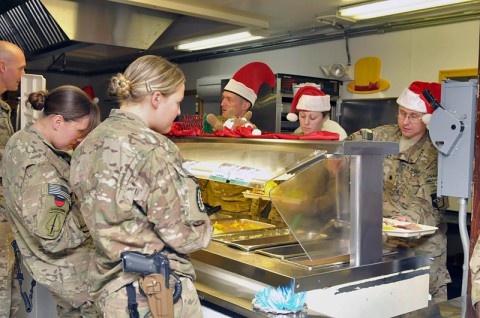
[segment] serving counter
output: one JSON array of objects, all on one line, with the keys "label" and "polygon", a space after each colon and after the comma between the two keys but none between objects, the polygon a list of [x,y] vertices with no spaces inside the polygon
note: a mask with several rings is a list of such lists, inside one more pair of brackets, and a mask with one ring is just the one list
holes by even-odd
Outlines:
[{"label": "serving counter", "polygon": [[[222,233],[214,237],[209,247],[191,255],[197,274],[196,285],[202,300],[246,317],[263,317],[268,315],[252,309],[252,301],[257,293],[267,286],[283,286],[292,288],[295,293],[306,292],[306,308],[296,315],[303,317],[391,317],[425,307],[428,303],[429,267],[431,261],[428,255],[410,256],[408,250],[389,250],[384,248],[382,240],[383,157],[398,152],[398,143],[380,142],[272,140],[237,138],[190,137],[172,139],[177,145],[186,161],[185,168],[200,178],[240,185],[254,189],[262,189],[273,180],[277,186],[265,193],[287,225],[245,231],[238,233]],[[275,247],[287,252],[282,255]],[[262,245],[253,242],[269,242]],[[254,217],[255,221],[264,221]]]}]

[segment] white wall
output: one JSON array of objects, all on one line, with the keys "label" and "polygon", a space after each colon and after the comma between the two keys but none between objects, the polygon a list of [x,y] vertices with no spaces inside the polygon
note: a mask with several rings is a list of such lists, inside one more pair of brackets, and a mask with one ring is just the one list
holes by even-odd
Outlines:
[{"label": "white wall", "polygon": [[[376,56],[382,60],[381,77],[389,81],[391,86],[388,90],[373,94],[352,94],[346,90],[346,83],[342,88],[341,95],[344,99],[349,98],[397,97],[403,89],[415,80],[428,81],[439,81],[439,70],[474,68],[478,67],[479,55],[480,21],[465,22],[389,33],[353,38],[349,40],[352,68],[357,60],[366,56]],[[204,76],[224,74],[233,74],[242,66],[253,61],[261,61],[267,63],[275,73],[283,73],[317,77],[325,77],[318,66],[336,63],[347,64],[347,56],[344,39],[334,41],[237,56],[220,58],[204,61],[181,64],[187,78],[186,89],[191,90],[196,88],[196,80]],[[62,84],[70,84],[82,87],[88,84],[93,86],[96,94],[100,100],[99,104],[102,110],[102,117],[106,117],[115,103],[107,97],[108,79],[114,74],[108,74],[87,78],[54,74],[43,74],[47,80],[47,88],[51,89]]]},{"label": "white wall", "polygon": [[[477,68],[479,59],[479,46],[480,20],[460,23],[373,35],[349,39],[349,43],[352,67],[358,59],[367,56],[378,56],[382,61],[381,77],[391,82],[391,87],[382,93],[374,94],[350,94],[343,85],[342,98],[358,98],[393,97],[398,96],[405,86],[416,80],[427,81],[438,81],[440,70]],[[196,79],[203,76],[223,74],[232,74],[242,66],[253,61],[261,61],[267,63],[275,73],[283,73],[319,77],[325,77],[318,66],[336,63],[347,64],[347,57],[344,40],[334,41],[232,57],[220,58],[212,60],[188,63],[181,65],[187,77],[187,89],[195,89],[195,83]]]}]

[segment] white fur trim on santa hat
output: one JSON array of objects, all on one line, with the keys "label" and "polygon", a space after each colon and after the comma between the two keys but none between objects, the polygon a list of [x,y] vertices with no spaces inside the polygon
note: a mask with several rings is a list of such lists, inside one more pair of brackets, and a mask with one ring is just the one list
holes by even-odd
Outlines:
[{"label": "white fur trim on santa hat", "polygon": [[404,107],[410,110],[419,112],[423,113],[427,113],[427,108],[424,101],[421,99],[419,95],[410,90],[411,89],[406,88],[400,95],[397,100],[397,102],[399,105]]},{"label": "white fur trim on santa hat", "polygon": [[251,103],[252,107],[253,106],[257,98],[257,96],[255,92],[250,88],[241,82],[239,82],[232,78],[229,81],[225,87],[224,90],[232,92],[244,98]]},{"label": "white fur trim on santa hat", "polygon": [[309,111],[317,111],[321,112],[328,111],[331,109],[330,100],[330,96],[328,95],[322,96],[306,95],[302,95],[300,98],[296,108],[299,112],[300,110]]}]

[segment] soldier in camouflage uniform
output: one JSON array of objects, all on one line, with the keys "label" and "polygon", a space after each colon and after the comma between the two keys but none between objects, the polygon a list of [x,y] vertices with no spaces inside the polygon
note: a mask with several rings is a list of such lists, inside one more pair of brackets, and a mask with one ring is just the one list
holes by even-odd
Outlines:
[{"label": "soldier in camouflage uniform", "polygon": [[92,234],[97,249],[89,276],[92,296],[103,317],[129,317],[127,289],[133,283],[140,318],[150,311],[146,297],[139,292],[138,280],[140,273],[123,272],[120,256],[123,251],[134,251],[149,255],[156,251],[167,254],[171,268],[179,276],[183,287],[181,297],[174,305],[175,317],[202,317],[201,305],[194,285],[195,273],[187,254],[208,246],[214,228],[207,215],[196,179],[183,168],[183,160],[176,145],[163,135],[169,132],[174,119],[180,114],[179,106],[184,96],[185,80],[183,73],[178,67],[158,56],[146,55],[135,60],[124,72],[111,78],[110,93],[117,96],[121,108],[112,110],[109,117],[90,134],[74,152],[71,169],[71,181],[82,205],[82,214]]},{"label": "soldier in camouflage uniform", "polygon": [[400,153],[387,156],[384,161],[384,175],[383,216],[438,227],[436,234],[418,239],[388,239],[387,243],[398,246],[409,247],[411,252],[427,252],[433,254],[434,261],[430,269],[430,293],[434,302],[439,302],[447,300],[446,284],[452,281],[446,267],[446,254],[447,242],[446,231],[447,227],[444,218],[444,212],[448,205],[447,198],[437,197],[437,160],[438,154],[430,139],[426,124],[433,109],[420,93],[427,89],[440,101],[440,84],[436,83],[414,82],[404,90],[397,100],[399,105],[398,118],[398,124],[378,127],[372,130],[363,129],[349,136],[347,140],[366,140],[399,142],[400,148]]},{"label": "soldier in camouflage uniform", "polygon": [[74,145],[99,123],[99,109],[81,89],[71,86],[62,86],[49,93],[45,91],[31,93],[29,100],[35,110],[43,110],[43,116],[32,125],[14,134],[10,139],[6,147],[2,166],[7,216],[12,226],[14,235],[22,255],[24,265],[36,281],[50,290],[56,302],[59,317],[97,317],[88,298],[88,286],[86,276],[90,260],[94,250],[91,237],[81,215],[71,187],[69,183],[70,161],[69,153]]},{"label": "soldier in camouflage uniform", "polygon": [[[216,118],[223,124],[227,119],[227,110],[234,109],[237,117],[244,117],[246,113],[256,102],[258,90],[262,84],[267,83],[270,87],[274,87],[275,83],[275,76],[272,70],[265,63],[257,62],[252,62],[239,69],[229,81],[222,92],[222,99],[221,106],[222,114]],[[250,188],[234,185],[214,181],[202,182],[203,193],[205,202],[211,206],[221,206],[222,210],[228,212],[241,213],[245,216],[252,215],[258,215],[261,209],[265,207],[266,202],[261,202],[258,199],[254,200],[244,197],[242,193]]]},{"label": "soldier in camouflage uniform", "polygon": [[471,278],[471,298],[472,304],[476,310],[476,317],[480,317],[480,311],[477,304],[480,300],[480,235],[478,238],[471,256],[470,262]]},{"label": "soldier in camouflage uniform", "polygon": [[[2,176],[0,172],[0,317],[15,317],[20,301],[20,295],[16,284],[13,279],[14,255],[11,245],[13,238],[13,234],[5,214],[4,208],[5,204],[3,195]],[[25,72],[24,69],[26,65],[25,57],[21,49],[17,46],[11,43],[4,41],[0,41],[0,96],[7,91],[17,91],[22,76]],[[0,161],[1,159],[7,142],[14,132],[10,118],[11,110],[9,105],[0,99]]]}]

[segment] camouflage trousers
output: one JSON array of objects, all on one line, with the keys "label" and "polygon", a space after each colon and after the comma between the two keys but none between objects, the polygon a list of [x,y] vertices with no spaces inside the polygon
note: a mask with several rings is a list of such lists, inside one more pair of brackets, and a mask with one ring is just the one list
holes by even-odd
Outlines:
[{"label": "camouflage trousers", "polygon": [[15,317],[21,300],[17,282],[13,279],[14,271],[13,272],[15,259],[13,249],[10,244],[14,238],[12,231],[7,219],[4,217],[3,207],[0,207],[0,317]]},{"label": "camouflage trousers", "polygon": [[101,317],[97,312],[96,308],[92,302],[87,302],[79,308],[76,308],[71,305],[69,301],[66,300],[62,297],[53,293],[51,294],[54,299],[56,304],[56,309],[58,317],[63,318],[96,318]]},{"label": "camouflage trousers", "polygon": [[[199,318],[203,317],[200,301],[194,285],[190,278],[180,277],[182,285],[182,292],[181,297],[174,306],[174,318]],[[109,295],[105,298],[95,303],[97,307],[97,311],[101,314],[103,318],[129,318],[128,306],[128,298],[126,290],[126,287],[122,287],[121,289]],[[147,315],[150,310],[146,297],[140,294],[138,281],[133,283],[136,291],[136,301],[138,304],[139,317],[152,317],[152,315]]]}]

